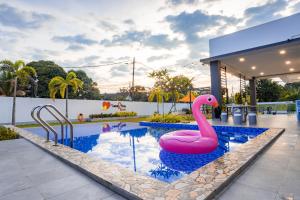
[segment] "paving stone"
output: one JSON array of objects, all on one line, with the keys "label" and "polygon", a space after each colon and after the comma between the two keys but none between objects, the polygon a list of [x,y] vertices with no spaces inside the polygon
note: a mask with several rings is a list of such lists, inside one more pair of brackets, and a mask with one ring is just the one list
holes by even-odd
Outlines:
[{"label": "paving stone", "polygon": [[79,188],[89,184],[91,182],[86,178],[78,176],[70,176],[65,178],[52,181],[42,184],[38,185],[37,188],[44,198],[51,198],[60,194],[62,194],[66,192],[71,191],[75,189],[79,189]]},{"label": "paving stone", "polygon": [[23,176],[11,176],[11,174],[10,174],[6,176],[1,176],[0,183],[0,197],[4,195],[5,195],[22,190],[26,189],[31,187],[32,185],[30,181],[27,177]]},{"label": "paving stone", "polygon": [[99,200],[104,199],[113,195],[114,193],[110,190],[100,185],[101,184],[97,185],[88,184],[88,185],[78,188],[54,197],[49,199],[58,200],[64,200],[68,199],[75,200]]},{"label": "paving stone", "polygon": [[10,173],[12,171],[16,171],[21,170],[21,168],[18,163],[16,159],[13,157],[5,159],[0,158],[0,175],[3,174]]},{"label": "paving stone", "polygon": [[127,200],[125,198],[120,196],[120,195],[115,194],[113,195],[103,199],[104,200]]},{"label": "paving stone", "polygon": [[267,191],[249,186],[239,183],[234,183],[229,189],[225,191],[219,199],[222,200],[256,200],[254,199],[261,200],[272,200],[276,198],[276,193],[274,192]]},{"label": "paving stone", "polygon": [[32,188],[27,188],[29,189],[26,189],[5,195],[1,197],[0,196],[0,200],[44,200],[44,199],[39,192]]},{"label": "paving stone", "polygon": [[52,181],[62,179],[68,177],[72,175],[76,175],[76,172],[72,169],[67,168],[59,166],[59,167],[53,169],[47,170],[43,172],[34,172],[34,171],[28,175],[27,175],[31,181],[33,185],[38,185],[46,183]]},{"label": "paving stone", "polygon": [[291,194],[295,196],[296,197],[298,197],[294,199],[300,199],[300,171],[298,170],[289,170],[287,173],[286,178],[285,176],[284,184],[282,184],[279,190],[279,194],[282,196],[286,195],[287,194]]}]

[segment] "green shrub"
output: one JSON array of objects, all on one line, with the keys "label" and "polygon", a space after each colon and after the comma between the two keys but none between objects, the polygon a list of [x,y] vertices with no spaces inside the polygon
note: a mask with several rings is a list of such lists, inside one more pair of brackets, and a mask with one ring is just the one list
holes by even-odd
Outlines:
[{"label": "green shrub", "polygon": [[[190,114],[186,115],[182,115],[168,114],[164,115],[164,116],[159,114],[155,114],[148,118],[148,121],[152,122],[169,123],[187,123],[193,121],[195,121],[194,116]],[[211,118],[211,115],[206,115],[207,120],[208,119]]]},{"label": "green shrub", "polygon": [[92,114],[88,116],[93,119],[94,118],[105,118],[114,117],[112,113],[107,114],[103,113],[99,113],[101,114]]},{"label": "green shrub", "polygon": [[297,111],[296,110],[296,104],[288,104],[288,111],[293,112]]},{"label": "green shrub", "polygon": [[154,114],[156,115],[152,115],[149,119],[150,122],[155,122],[172,123],[177,123],[186,121],[183,116],[179,115],[169,114],[167,114],[163,116],[164,115]]},{"label": "green shrub", "polygon": [[19,136],[14,130],[1,126],[0,127],[0,141],[3,140],[8,140],[15,139],[19,138]]},{"label": "green shrub", "polygon": [[137,116],[137,113],[135,112],[127,112],[123,111],[121,112],[116,112],[114,115],[118,117],[130,117]]},{"label": "green shrub", "polygon": [[118,117],[130,117],[137,116],[137,113],[135,112],[127,112],[123,111],[121,112],[111,113],[105,114],[107,113],[93,114],[89,115],[89,116],[91,119],[96,118],[103,118]]}]

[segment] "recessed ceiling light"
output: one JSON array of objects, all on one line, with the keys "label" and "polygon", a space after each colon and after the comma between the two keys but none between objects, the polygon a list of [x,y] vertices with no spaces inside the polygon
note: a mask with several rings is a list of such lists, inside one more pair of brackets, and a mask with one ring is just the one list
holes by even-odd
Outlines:
[{"label": "recessed ceiling light", "polygon": [[242,57],[240,58],[239,59],[240,62],[244,62],[245,60],[246,59]]},{"label": "recessed ceiling light", "polygon": [[254,70],[256,69],[256,66],[252,66],[251,69]]},{"label": "recessed ceiling light", "polygon": [[290,68],[289,71],[293,72],[294,70],[294,68]]},{"label": "recessed ceiling light", "polygon": [[291,61],[287,60],[288,61],[285,61],[286,66],[287,65],[291,64]]},{"label": "recessed ceiling light", "polygon": [[286,54],[286,51],[285,50],[281,50],[278,52],[282,55]]},{"label": "recessed ceiling light", "polygon": [[264,72],[261,72],[260,75],[264,75]]}]

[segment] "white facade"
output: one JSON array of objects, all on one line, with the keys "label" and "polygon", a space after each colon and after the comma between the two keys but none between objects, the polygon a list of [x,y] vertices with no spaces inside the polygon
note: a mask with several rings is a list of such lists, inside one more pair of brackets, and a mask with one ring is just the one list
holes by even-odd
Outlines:
[{"label": "white facade", "polygon": [[[52,104],[56,106],[62,113],[65,113],[65,99],[56,99],[54,102],[52,99],[42,98],[29,98],[17,97],[17,103],[16,122],[19,123],[32,122],[33,120],[30,115],[31,111],[35,106],[48,104]],[[79,113],[82,113],[86,118],[91,114],[110,113],[118,112],[118,108],[114,107],[111,107],[106,111],[102,109],[102,105],[103,101],[97,100],[77,100],[73,99],[69,101],[69,119],[76,119]],[[131,102],[125,101],[120,103],[126,106],[126,111],[132,111],[137,112],[137,114],[141,116],[146,115],[150,115],[154,113],[157,109],[157,102]],[[13,97],[0,97],[0,124],[7,123],[11,123],[12,103]],[[189,108],[189,104],[184,103],[176,105],[177,110],[180,111],[184,108]],[[46,113],[42,113],[42,116],[47,120],[53,120],[52,116],[51,116]],[[169,111],[171,107],[171,103],[165,103],[164,106],[165,112]],[[112,105],[117,105],[119,101],[109,101]],[[162,104],[159,105],[160,113],[162,110]]]},{"label": "white facade", "polygon": [[212,39],[209,41],[210,57],[213,57],[221,55],[226,54],[257,47],[284,41],[291,39],[300,38],[300,13],[293,15],[263,24],[233,33]]}]

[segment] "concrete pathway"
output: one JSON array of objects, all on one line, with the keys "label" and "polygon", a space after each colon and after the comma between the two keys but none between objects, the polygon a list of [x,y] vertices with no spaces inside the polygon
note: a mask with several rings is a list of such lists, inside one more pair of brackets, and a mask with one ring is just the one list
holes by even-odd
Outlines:
[{"label": "concrete pathway", "polygon": [[[286,128],[285,133],[261,156],[257,159],[255,163],[251,166],[227,188],[224,191],[219,197],[220,200],[252,200],[256,199],[269,200],[278,200],[283,199],[287,200],[300,199],[300,125],[296,120],[295,115],[277,115],[275,116],[260,116],[258,122],[258,126],[265,127]],[[216,124],[221,124],[218,122],[213,122]]]},{"label": "concrete pathway", "polygon": [[68,166],[51,155],[45,152],[27,141],[23,139],[15,139],[17,140],[1,141],[0,144],[0,200],[40,200],[45,199],[50,200],[54,199],[59,200],[121,200],[125,198],[123,198],[74,169]]}]

